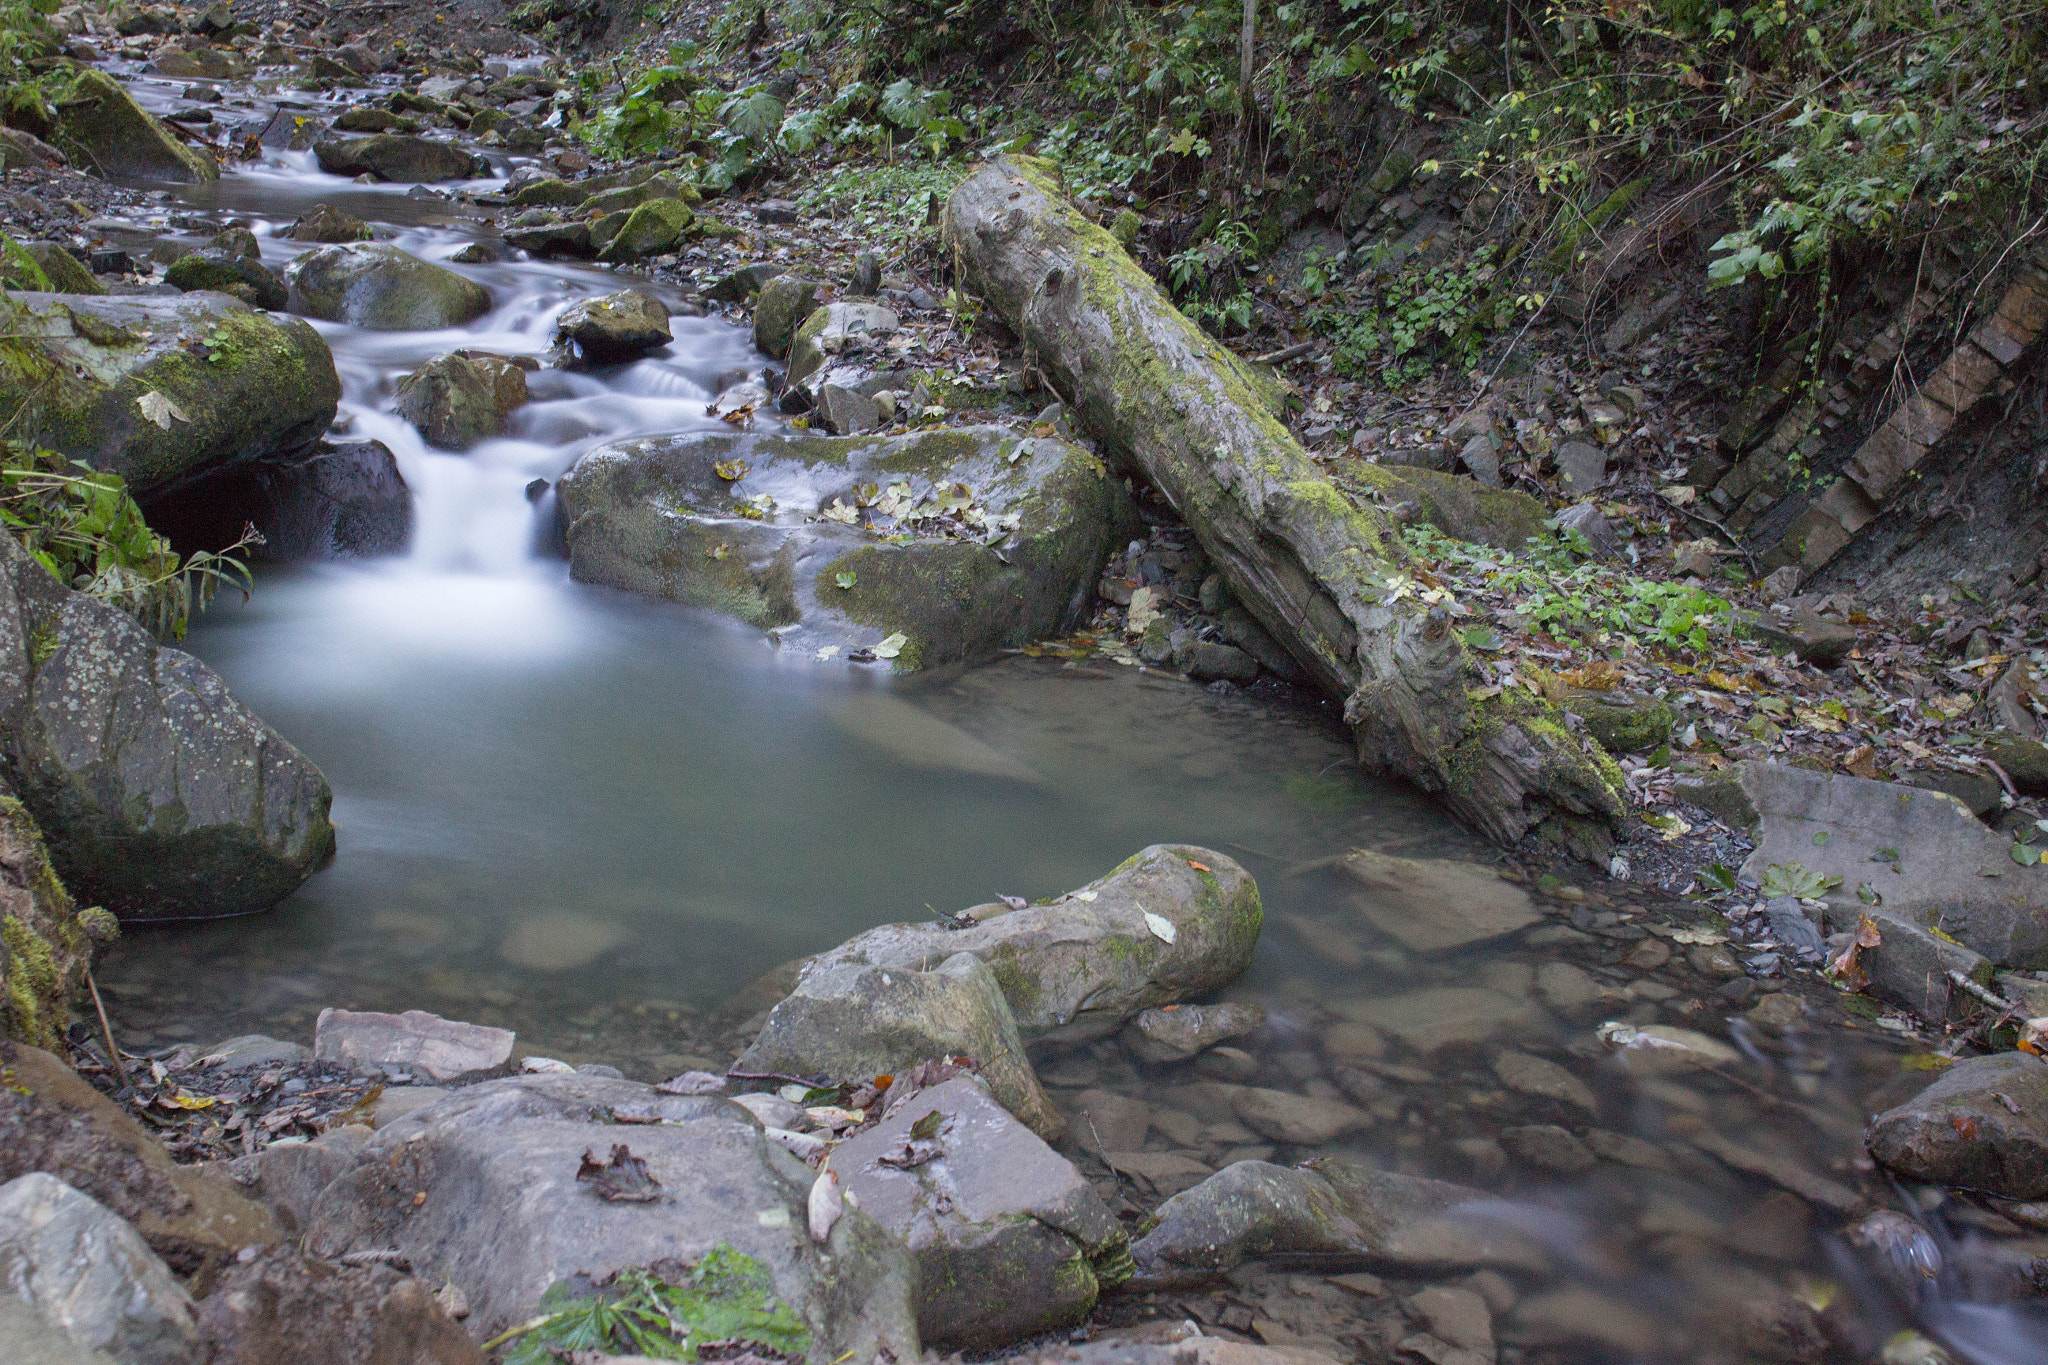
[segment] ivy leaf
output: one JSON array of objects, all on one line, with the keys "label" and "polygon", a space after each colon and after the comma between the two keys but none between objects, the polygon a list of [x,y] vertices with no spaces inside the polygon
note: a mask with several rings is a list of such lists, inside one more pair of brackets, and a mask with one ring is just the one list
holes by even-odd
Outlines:
[{"label": "ivy leaf", "polygon": [[838,587],[843,590],[850,590],[856,585],[857,575],[851,571],[842,571],[835,575],[835,581]]}]

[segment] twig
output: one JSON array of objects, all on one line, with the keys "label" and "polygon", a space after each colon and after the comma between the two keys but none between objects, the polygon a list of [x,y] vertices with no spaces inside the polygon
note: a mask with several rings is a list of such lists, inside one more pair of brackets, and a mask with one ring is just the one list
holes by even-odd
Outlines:
[{"label": "twig", "polygon": [[1760,565],[1755,555],[1743,544],[1740,538],[1720,521],[1677,504],[1668,504],[1681,515],[1706,525],[1716,530],[1729,540],[1748,562],[1753,573],[1759,569]]},{"label": "twig", "polygon": [[110,1022],[92,974],[88,966],[85,976],[108,1047],[110,1060],[123,1089],[134,1089],[125,1069],[120,1050],[115,1041]]},{"label": "twig", "polygon": [[1317,342],[1310,340],[1252,358],[1255,364],[1277,364],[1292,360],[1308,354],[1315,349]]},{"label": "twig", "polygon": [[823,1088],[815,1081],[809,1078],[772,1072],[746,1072],[733,1069],[724,1073],[728,1079],[748,1081],[775,1081],[785,1083],[802,1085],[810,1089]]},{"label": "twig", "polygon": [[2003,1010],[2009,1010],[2014,1007],[2012,1002],[1973,981],[1958,969],[1949,969],[1945,974],[1953,984],[1975,998],[1984,1003]]},{"label": "twig", "polygon": [[1999,780],[2007,794],[2016,802],[2021,798],[2011,778],[1999,764],[1989,758],[1978,754],[1978,760],[1991,770]]}]

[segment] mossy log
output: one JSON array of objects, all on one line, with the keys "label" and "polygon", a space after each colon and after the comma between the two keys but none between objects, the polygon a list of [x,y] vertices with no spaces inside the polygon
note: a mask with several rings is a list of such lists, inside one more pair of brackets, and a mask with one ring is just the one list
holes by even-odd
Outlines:
[{"label": "mossy log", "polygon": [[1499,691],[1463,648],[1443,607],[1420,600],[1404,542],[1376,509],[1355,504],[1331,484],[1259,399],[1250,369],[1180,313],[1108,232],[1089,221],[1066,198],[1055,166],[1036,159],[1002,156],[978,168],[950,197],[943,232],[964,282],[996,307],[1023,339],[1030,359],[1112,452],[1153,484],[1180,513],[1239,598],[1327,690],[1341,698],[1364,765],[1401,774],[1440,797],[1461,817],[1499,842],[1514,842],[1534,828],[1587,856],[1603,856],[1624,810],[1619,769],[1542,698],[1518,687]]}]

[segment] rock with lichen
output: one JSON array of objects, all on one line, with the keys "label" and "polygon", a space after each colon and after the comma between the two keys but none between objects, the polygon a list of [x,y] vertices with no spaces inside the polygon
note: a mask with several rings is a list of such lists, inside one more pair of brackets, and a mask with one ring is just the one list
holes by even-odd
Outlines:
[{"label": "rock with lichen", "polygon": [[39,827],[20,801],[0,785],[0,945],[0,1034],[42,1047],[54,1047],[70,1019],[72,1002],[82,988],[94,941],[116,936],[115,918],[102,908],[79,909],[52,867]]}]

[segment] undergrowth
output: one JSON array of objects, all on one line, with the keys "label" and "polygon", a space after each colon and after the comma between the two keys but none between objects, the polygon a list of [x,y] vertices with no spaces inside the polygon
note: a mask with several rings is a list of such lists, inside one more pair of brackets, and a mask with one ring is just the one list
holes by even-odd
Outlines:
[{"label": "undergrowth", "polygon": [[537,1315],[488,1345],[509,1344],[503,1357],[504,1365],[554,1365],[572,1353],[635,1355],[659,1360],[696,1361],[702,1347],[744,1345],[755,1355],[771,1359],[800,1359],[809,1347],[810,1335],[802,1320],[775,1298],[771,1278],[759,1262],[722,1244],[673,1283],[643,1269],[623,1269],[606,1284],[591,1286],[558,1281],[542,1298]]}]

